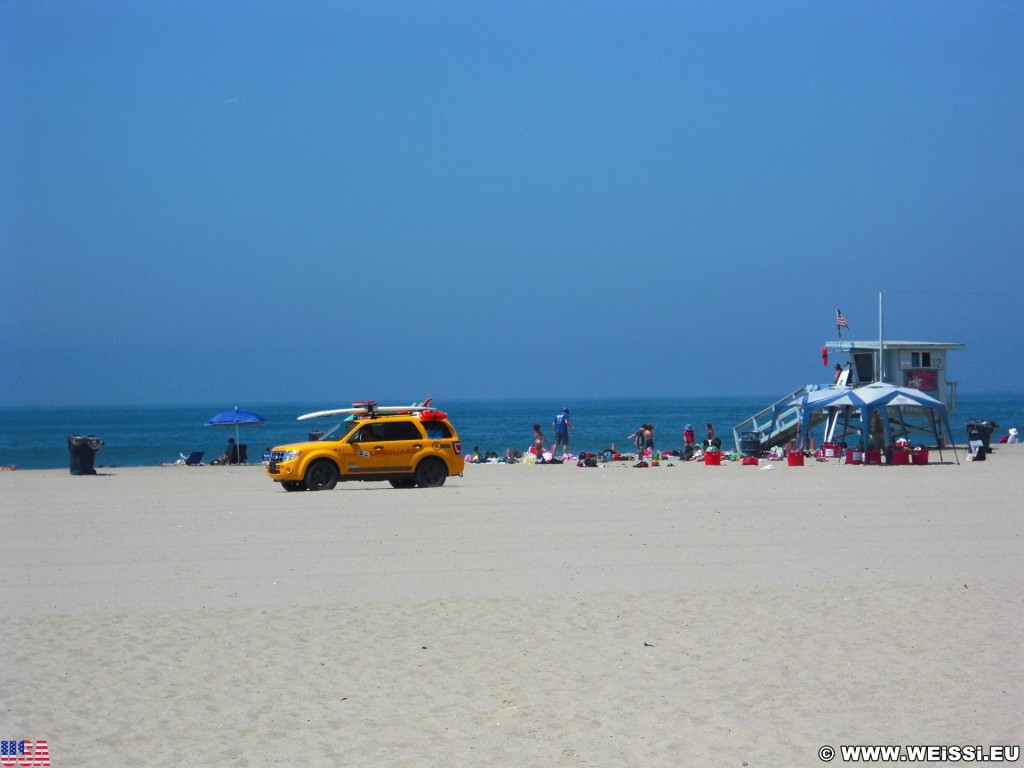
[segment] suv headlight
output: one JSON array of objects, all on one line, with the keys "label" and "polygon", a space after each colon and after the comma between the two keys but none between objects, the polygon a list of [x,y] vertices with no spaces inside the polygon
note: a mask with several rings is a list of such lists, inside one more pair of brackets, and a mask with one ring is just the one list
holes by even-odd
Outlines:
[{"label": "suv headlight", "polygon": [[281,456],[280,461],[285,462],[292,461],[298,458],[301,454],[301,452],[297,450],[290,450],[288,451],[282,451],[280,455]]}]

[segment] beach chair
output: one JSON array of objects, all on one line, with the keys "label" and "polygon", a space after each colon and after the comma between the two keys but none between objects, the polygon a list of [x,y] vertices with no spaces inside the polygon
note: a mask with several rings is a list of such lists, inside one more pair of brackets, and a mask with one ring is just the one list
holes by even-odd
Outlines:
[{"label": "beach chair", "polygon": [[203,466],[202,460],[204,455],[204,451],[193,451],[186,457],[184,462],[186,466]]}]

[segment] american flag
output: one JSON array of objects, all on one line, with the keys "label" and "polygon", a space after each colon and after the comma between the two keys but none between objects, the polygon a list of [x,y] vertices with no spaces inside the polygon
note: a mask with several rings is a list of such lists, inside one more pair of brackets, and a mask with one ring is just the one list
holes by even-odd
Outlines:
[{"label": "american flag", "polygon": [[848,323],[844,315],[841,310],[837,308],[837,328],[844,328],[849,329]]}]

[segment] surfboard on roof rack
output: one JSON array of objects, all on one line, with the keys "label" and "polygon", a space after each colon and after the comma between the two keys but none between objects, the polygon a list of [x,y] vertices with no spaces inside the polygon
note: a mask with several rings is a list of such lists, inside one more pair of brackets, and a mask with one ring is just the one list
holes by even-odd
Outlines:
[{"label": "surfboard on roof rack", "polygon": [[377,413],[383,414],[392,413],[409,413],[435,410],[430,405],[432,398],[428,398],[420,403],[398,406],[378,406],[375,401],[357,401],[353,403],[352,407],[319,411],[301,415],[296,420],[306,420],[344,415],[367,415]]}]

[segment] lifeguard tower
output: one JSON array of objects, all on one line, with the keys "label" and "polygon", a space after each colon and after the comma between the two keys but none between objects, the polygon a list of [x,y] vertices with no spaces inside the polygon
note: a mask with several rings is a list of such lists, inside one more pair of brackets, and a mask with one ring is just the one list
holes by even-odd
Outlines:
[{"label": "lifeguard tower", "polygon": [[[826,384],[810,384],[794,391],[733,428],[736,450],[750,452],[753,446],[763,450],[790,443],[800,437],[801,407],[787,404],[805,393],[834,386],[857,387],[877,382],[883,382],[921,391],[943,403],[949,413],[955,411],[957,382],[949,378],[948,358],[950,352],[966,349],[963,343],[886,340],[877,339],[872,341],[829,341],[823,345],[823,363],[840,362],[841,374],[837,381]],[[836,425],[828,422],[827,415],[819,412],[812,416],[811,429],[824,423],[829,431]],[[827,371],[833,376],[831,364]]]}]

